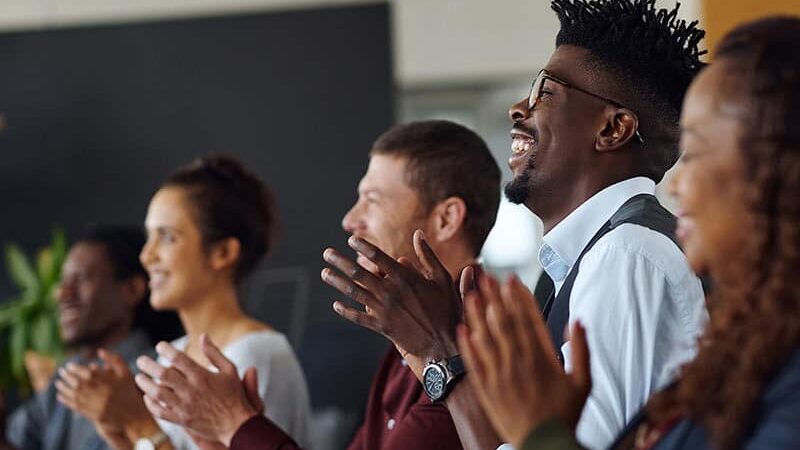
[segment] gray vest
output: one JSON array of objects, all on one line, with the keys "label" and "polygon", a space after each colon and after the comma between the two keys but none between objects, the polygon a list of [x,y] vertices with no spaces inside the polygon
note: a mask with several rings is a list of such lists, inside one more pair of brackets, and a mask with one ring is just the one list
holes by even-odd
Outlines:
[{"label": "gray vest", "polygon": [[585,254],[605,235],[620,225],[627,223],[643,226],[665,235],[679,246],[675,236],[676,218],[660,204],[654,196],[649,194],[639,194],[626,201],[598,231],[584,248],[573,265],[557,295],[553,289],[543,307],[543,311],[559,360],[564,363],[561,347],[564,342],[564,330],[569,320],[569,302],[573,286],[579,271],[580,263]]}]

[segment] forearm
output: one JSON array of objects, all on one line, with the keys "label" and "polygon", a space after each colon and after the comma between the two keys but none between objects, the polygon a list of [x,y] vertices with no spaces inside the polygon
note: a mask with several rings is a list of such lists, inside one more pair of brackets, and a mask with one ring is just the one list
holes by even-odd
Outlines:
[{"label": "forearm", "polygon": [[267,418],[261,415],[257,415],[252,417],[241,425],[236,431],[232,437],[229,446],[230,450],[302,450],[289,436]]},{"label": "forearm", "polygon": [[451,415],[464,450],[493,450],[500,446],[502,442],[486,416],[473,389],[466,378],[460,382],[448,396],[445,403]]}]

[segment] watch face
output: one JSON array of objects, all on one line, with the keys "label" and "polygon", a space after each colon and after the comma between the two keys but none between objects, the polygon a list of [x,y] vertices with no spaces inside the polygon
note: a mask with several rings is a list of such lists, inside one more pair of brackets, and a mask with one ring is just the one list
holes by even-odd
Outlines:
[{"label": "watch face", "polygon": [[446,376],[443,369],[438,364],[431,364],[426,367],[423,376],[423,385],[426,392],[432,401],[435,401],[439,399],[444,395],[446,383]]}]

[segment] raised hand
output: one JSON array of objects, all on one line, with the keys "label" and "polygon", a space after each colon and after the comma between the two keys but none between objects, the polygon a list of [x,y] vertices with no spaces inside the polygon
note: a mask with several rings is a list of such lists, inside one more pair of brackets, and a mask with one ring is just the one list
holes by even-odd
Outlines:
[{"label": "raised hand", "polygon": [[478,282],[479,290],[468,294],[465,299],[467,326],[459,326],[458,343],[469,372],[468,378],[494,428],[508,442],[519,448],[530,431],[545,420],[558,419],[574,430],[591,387],[589,352],[584,330],[577,322],[572,328],[570,340],[573,358],[573,373],[566,374],[558,360],[549,333],[532,294],[516,277],[501,286],[491,277],[484,276]]},{"label": "raised hand", "polygon": [[184,353],[163,341],[156,346],[157,352],[172,364],[166,368],[147,356],[139,357],[137,365],[141,371],[136,377],[136,382],[145,394],[144,400],[148,410],[155,416],[182,426],[194,437],[206,444],[217,442],[227,446],[240,425],[264,409],[257,392],[255,368],[248,369],[243,381],[239,379],[235,365],[223,355],[207,336],[203,335],[201,339],[202,350],[207,359],[219,372],[213,372],[201,366]]},{"label": "raised hand", "polygon": [[117,354],[99,349],[98,355],[102,362],[102,366],[95,363],[84,365],[69,363],[58,370],[59,379],[55,383],[58,400],[67,407],[89,419],[97,425],[101,425],[107,430],[122,430],[129,423],[151,417],[144,406],[141,394],[134,383],[132,374],[125,361]]},{"label": "raised hand", "polygon": [[421,376],[421,364],[456,354],[455,328],[462,318],[460,297],[451,277],[425,240],[424,234],[418,229],[413,236],[414,249],[419,260],[419,267],[404,259],[395,260],[367,241],[353,236],[348,241],[349,246],[371,261],[379,270],[381,275],[372,273],[334,249],[326,249],[323,255],[326,262],[337,269],[325,268],[320,275],[325,282],[364,306],[364,310],[356,309],[338,301],[334,303],[334,310],[344,318],[383,335],[393,342],[405,357],[410,355],[417,358],[418,364],[410,364],[417,377]]}]

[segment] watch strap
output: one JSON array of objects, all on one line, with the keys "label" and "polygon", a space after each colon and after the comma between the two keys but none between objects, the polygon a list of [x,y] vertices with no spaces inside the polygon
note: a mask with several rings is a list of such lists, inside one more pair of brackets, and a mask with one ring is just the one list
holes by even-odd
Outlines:
[{"label": "watch strap", "polygon": [[448,358],[444,361],[448,371],[448,383],[449,383],[466,374],[466,369],[461,355],[455,355],[455,356]]}]

